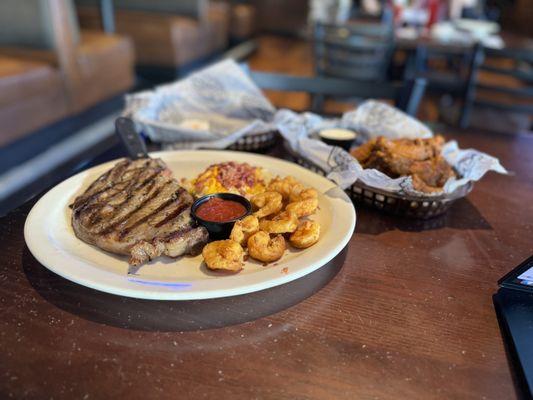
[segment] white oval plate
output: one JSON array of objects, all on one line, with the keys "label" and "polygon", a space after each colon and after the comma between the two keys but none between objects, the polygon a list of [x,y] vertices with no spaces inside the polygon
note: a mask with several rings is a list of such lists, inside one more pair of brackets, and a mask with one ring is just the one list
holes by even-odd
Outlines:
[{"label": "white oval plate", "polygon": [[128,275],[128,263],[126,258],[103,251],[80,240],[75,235],[70,224],[71,212],[69,206],[75,197],[84,191],[92,181],[115,164],[118,160],[112,161],[79,173],[54,187],[37,202],[27,217],[24,230],[25,239],[29,249],[38,261],[50,270],[69,280],[94,289],[118,295],[145,299],[176,300],[204,299],[238,295],[261,290],[285,283],[306,275],[327,263],[345,247],[353,234],[356,218],[353,204],[346,194],[331,181],[293,163],[270,157],[240,152],[220,151],[176,151],[151,153],[151,157],[164,159],[176,179],[195,177],[211,164],[226,161],[238,161],[265,168],[273,175],[291,175],[304,184],[319,190],[319,210],[312,218],[321,224],[321,238],[317,244],[305,250],[289,249],[278,262],[265,266],[249,258],[241,272],[233,275],[212,272],[206,269],[201,257],[161,258],[141,267],[136,275]]}]

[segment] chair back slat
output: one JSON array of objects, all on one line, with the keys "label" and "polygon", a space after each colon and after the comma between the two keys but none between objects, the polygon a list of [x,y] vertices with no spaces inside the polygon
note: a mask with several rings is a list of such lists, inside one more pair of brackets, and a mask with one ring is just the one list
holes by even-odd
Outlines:
[{"label": "chair back slat", "polygon": [[322,76],[341,76],[346,79],[351,79],[364,81],[379,81],[382,76],[382,72],[378,69],[371,65],[367,66],[362,66],[355,64],[350,65],[336,66],[327,66],[324,68],[319,68],[318,70]]},{"label": "chair back slat", "polygon": [[327,76],[351,79],[379,81],[386,81],[389,66],[392,58],[393,48],[392,30],[385,25],[377,24],[368,24],[339,26],[316,24],[314,28],[314,39],[313,43],[315,68],[317,74]]},{"label": "chair back slat", "polygon": [[351,37],[344,39],[340,39],[337,37],[326,36],[319,44],[323,44],[330,48],[334,48],[343,49],[347,51],[366,51],[371,52],[374,50],[385,50],[390,48],[390,44],[386,42],[380,40],[363,37]]},{"label": "chair back slat", "polygon": [[401,84],[368,82],[326,77],[301,77],[272,73],[250,71],[250,75],[252,79],[260,88],[280,91],[295,92],[306,92],[313,95],[357,98],[364,99],[368,98],[385,99],[389,99],[394,101],[397,107],[411,115],[415,116],[424,93],[425,83],[422,79]]},{"label": "chair back slat", "polygon": [[494,101],[476,99],[473,104],[480,106],[494,109],[502,111],[523,113],[528,114],[533,116],[533,104],[529,105],[525,104],[509,104],[501,103]]},{"label": "chair back slat", "polygon": [[338,96],[347,96],[367,98],[372,96],[384,98],[393,98],[397,92],[397,87],[393,85],[377,85],[367,82],[359,82],[335,78],[317,77],[300,77],[273,73],[259,72],[250,72],[251,77],[260,88],[283,91],[306,92],[313,94],[331,95]]},{"label": "chair back slat", "polygon": [[523,62],[533,63],[533,47],[526,47],[522,48],[507,48],[497,49],[485,48],[484,52],[486,57],[491,58],[504,58],[525,61]]},{"label": "chair back slat", "polygon": [[346,57],[346,55],[342,53],[337,53],[331,52],[329,56],[331,61],[336,61],[334,62],[325,63],[323,67],[325,68],[332,67],[345,67],[355,69],[359,68],[370,67],[374,68],[381,63],[381,58],[379,54],[362,54],[356,58],[352,58]]},{"label": "chair back slat", "polygon": [[484,65],[479,68],[485,71],[494,73],[504,75],[510,76],[527,82],[533,82],[533,70],[529,71],[522,70],[514,68],[504,68],[493,66],[488,65]]},{"label": "chair back slat", "polygon": [[373,45],[365,44],[366,47],[357,49],[357,55],[354,54],[352,45],[326,47],[318,44],[315,51],[315,67],[317,75],[346,78],[351,79],[375,81],[385,80],[388,64],[383,62],[384,58],[388,59],[389,48],[381,45]]},{"label": "chair back slat", "polygon": [[476,84],[476,88],[480,90],[491,91],[509,95],[524,98],[533,98],[533,87],[517,88],[503,87],[492,85],[480,84]]},{"label": "chair back slat", "polygon": [[319,34],[323,34],[341,38],[362,37],[380,39],[390,39],[393,35],[392,25],[379,23],[354,23],[352,24],[342,25],[342,26],[330,24],[321,24],[316,27],[319,29]]}]

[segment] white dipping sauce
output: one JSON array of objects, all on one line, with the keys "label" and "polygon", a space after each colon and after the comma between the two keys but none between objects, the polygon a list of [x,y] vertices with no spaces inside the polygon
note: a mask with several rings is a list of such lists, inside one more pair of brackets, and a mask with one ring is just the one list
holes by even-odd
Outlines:
[{"label": "white dipping sauce", "polygon": [[334,140],[353,140],[356,138],[357,134],[353,131],[346,129],[336,128],[332,128],[334,129],[325,129],[320,131],[319,134],[322,138]]}]

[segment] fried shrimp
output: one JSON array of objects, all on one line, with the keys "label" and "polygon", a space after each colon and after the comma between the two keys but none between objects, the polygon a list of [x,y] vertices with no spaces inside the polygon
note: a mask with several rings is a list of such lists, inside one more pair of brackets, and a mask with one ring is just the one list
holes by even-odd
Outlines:
[{"label": "fried shrimp", "polygon": [[278,212],[282,209],[283,205],[282,200],[282,196],[280,193],[269,191],[255,195],[256,196],[252,197],[251,202],[258,210],[253,214],[258,218],[262,218],[274,214]]},{"label": "fried shrimp", "polygon": [[289,196],[290,202],[302,201],[307,199],[318,198],[318,193],[315,189],[311,188],[306,188],[301,185],[294,187]]},{"label": "fried shrimp", "polygon": [[291,234],[289,240],[292,245],[297,248],[307,248],[315,244],[319,240],[320,232],[320,226],[317,222],[313,221],[303,221],[298,227],[295,232]]},{"label": "fried shrimp", "polygon": [[271,180],[267,188],[268,191],[272,191],[280,193],[282,196],[284,201],[288,200],[293,189],[297,186],[302,186],[296,179],[291,176],[288,176],[284,178],[280,178],[279,176]]},{"label": "fried shrimp", "polygon": [[318,192],[314,189],[309,188],[303,190],[296,194],[294,192],[291,196],[291,202],[286,206],[286,210],[295,214],[299,218],[313,214],[316,210],[318,206]]},{"label": "fried shrimp", "polygon": [[257,217],[253,215],[250,215],[236,222],[234,225],[230,235],[230,239],[238,243],[243,247],[247,245],[248,238],[259,230],[259,221]]},{"label": "fried shrimp", "polygon": [[268,263],[275,261],[281,258],[286,248],[284,236],[278,235],[273,238],[266,232],[262,231],[259,231],[252,235],[248,240],[248,250],[251,257],[260,261]]},{"label": "fried shrimp", "polygon": [[294,232],[297,228],[298,224],[298,220],[297,216],[293,213],[286,211],[284,211],[274,217],[270,220],[264,219],[259,222],[259,228],[264,231],[268,233],[275,233],[277,234]]},{"label": "fried shrimp", "polygon": [[236,242],[232,240],[223,240],[219,241],[216,241],[209,243],[203,248],[202,254],[208,268],[212,270],[217,270],[238,271],[242,269],[244,252],[242,247]]}]

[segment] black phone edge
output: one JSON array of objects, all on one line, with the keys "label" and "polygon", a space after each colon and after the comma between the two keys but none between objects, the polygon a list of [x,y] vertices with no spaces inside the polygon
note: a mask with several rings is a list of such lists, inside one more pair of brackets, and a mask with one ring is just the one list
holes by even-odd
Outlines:
[{"label": "black phone edge", "polygon": [[529,288],[529,290],[527,286],[514,283],[512,280],[517,278],[517,277],[528,269],[531,268],[530,263],[533,263],[533,256],[531,256],[525,260],[512,270],[506,274],[498,280],[498,285],[502,287],[506,287],[514,289],[518,289],[523,290],[530,293],[533,291],[533,287]]},{"label": "black phone edge", "polygon": [[496,314],[498,324],[503,338],[504,345],[510,366],[513,379],[514,388],[519,399],[533,399],[532,388],[529,386],[524,367],[521,361],[519,353],[515,343],[509,323],[506,317],[505,308],[501,297],[506,288],[502,288],[492,296],[493,304]]}]

